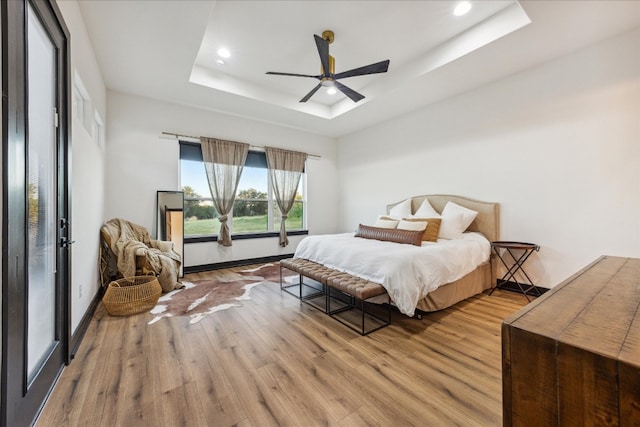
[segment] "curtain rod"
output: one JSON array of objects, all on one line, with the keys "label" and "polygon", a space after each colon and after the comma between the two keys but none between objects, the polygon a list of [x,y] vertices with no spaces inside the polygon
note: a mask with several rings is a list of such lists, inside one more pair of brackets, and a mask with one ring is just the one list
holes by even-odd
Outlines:
[{"label": "curtain rod", "polygon": [[[179,137],[186,138],[200,140],[200,137],[196,136],[186,135],[163,131],[161,135],[166,135],[173,136],[177,138],[181,138]],[[308,157],[311,158],[321,159],[320,155],[306,153]],[[251,149],[252,148],[264,149],[266,147],[262,146],[250,145]]]}]

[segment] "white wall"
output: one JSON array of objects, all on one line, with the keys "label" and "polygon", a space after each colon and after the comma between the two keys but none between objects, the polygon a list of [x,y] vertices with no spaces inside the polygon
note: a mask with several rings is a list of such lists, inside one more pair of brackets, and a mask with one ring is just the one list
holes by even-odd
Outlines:
[{"label": "white wall", "polygon": [[[71,296],[72,332],[75,330],[98,291],[100,286],[98,272],[99,230],[104,220],[105,164],[105,152],[94,140],[94,128],[87,128],[72,116],[72,132],[71,136],[72,152],[71,164],[72,190],[71,198],[72,204],[71,220],[72,224],[72,239],[76,241],[71,250],[72,258]],[[73,75],[76,71],[84,85],[91,102],[87,112],[92,116],[97,111],[103,121],[106,121],[106,89],[77,2],[67,0],[57,2],[71,35],[71,70],[73,83]]]},{"label": "white wall", "polygon": [[456,194],[501,203],[501,239],[527,241],[541,245],[541,251],[531,258],[526,269],[539,285],[554,286],[602,254],[640,257],[640,30],[636,30],[424,109],[342,138],[338,141],[340,189],[340,230],[353,230],[359,222],[371,223],[389,204],[417,194]]},{"label": "white wall", "polygon": [[[176,140],[160,137],[163,131],[233,140],[259,146],[267,145],[321,155],[321,160],[311,159],[307,161],[308,227],[311,234],[331,233],[337,231],[337,176],[336,143],[333,138],[324,137],[265,123],[116,92],[108,91],[108,133],[107,156],[108,162],[107,179],[106,218],[122,217],[145,227],[155,235],[155,218],[156,190],[180,190],[179,161],[179,145]],[[288,247],[280,249],[277,238],[270,238],[233,241],[233,247],[225,248],[215,242],[187,244],[185,248],[185,266],[192,266],[293,253],[301,236],[292,236]]]}]

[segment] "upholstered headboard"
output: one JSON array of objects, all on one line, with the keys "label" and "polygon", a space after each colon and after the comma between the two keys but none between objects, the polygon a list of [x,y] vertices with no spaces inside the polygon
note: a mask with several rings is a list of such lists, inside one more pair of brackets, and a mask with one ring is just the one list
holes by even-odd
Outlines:
[{"label": "upholstered headboard", "polygon": [[[459,205],[478,212],[478,215],[469,227],[468,231],[480,231],[490,241],[494,241],[499,240],[500,221],[499,208],[500,204],[480,201],[460,196],[450,195],[424,195],[411,197],[412,203],[412,212],[415,212],[420,206],[426,197],[435,210],[441,213],[447,202],[451,201]],[[403,200],[387,206],[387,214],[392,207],[404,201]]]}]

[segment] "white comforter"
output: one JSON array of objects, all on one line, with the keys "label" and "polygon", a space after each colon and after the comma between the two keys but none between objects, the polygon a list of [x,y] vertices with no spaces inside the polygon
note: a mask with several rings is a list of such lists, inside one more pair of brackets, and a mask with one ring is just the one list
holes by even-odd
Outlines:
[{"label": "white comforter", "polygon": [[448,240],[441,239],[436,243],[424,242],[422,247],[354,237],[354,233],[312,236],[307,237],[299,243],[294,256],[316,262],[328,267],[383,285],[392,300],[401,312],[413,317],[418,301],[440,286],[459,279],[470,272],[489,259],[490,253],[490,243],[481,233],[466,232],[462,239]]}]

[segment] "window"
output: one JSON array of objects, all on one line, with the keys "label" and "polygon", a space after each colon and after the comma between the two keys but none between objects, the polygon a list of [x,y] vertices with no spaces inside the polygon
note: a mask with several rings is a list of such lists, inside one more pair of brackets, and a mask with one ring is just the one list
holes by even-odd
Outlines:
[{"label": "window", "polygon": [[221,225],[217,219],[218,215],[214,207],[211,199],[204,167],[201,161],[187,160],[181,159],[181,177],[182,189],[184,192],[184,238],[217,234]]},{"label": "window", "polygon": [[[232,235],[279,232],[281,215],[271,189],[265,153],[251,150],[248,155],[238,187],[233,209],[228,222]],[[181,183],[185,198],[184,227],[185,238],[218,235],[220,224],[217,218],[218,214],[213,206],[199,144],[180,141]],[[305,230],[304,210],[305,200],[305,175],[303,174],[299,185],[295,203],[288,216],[286,223],[287,231]]]},{"label": "window", "polygon": [[245,164],[236,195],[232,212],[231,227],[233,233],[247,233],[266,232],[271,231],[269,228],[269,215],[270,193],[268,171],[265,167],[248,166]]},{"label": "window", "polygon": [[95,128],[94,136],[94,140],[97,145],[102,149],[104,149],[105,135],[104,124],[100,116],[96,110],[94,118],[94,130]]},{"label": "window", "polygon": [[74,72],[73,99],[72,108],[74,117],[80,122],[88,133],[92,136],[93,120],[93,109],[91,100],[87,91],[77,71]]},{"label": "window", "polygon": [[72,105],[73,111],[73,116],[78,119],[82,124],[84,120],[85,100],[78,89],[77,83],[73,90],[73,101]]}]

